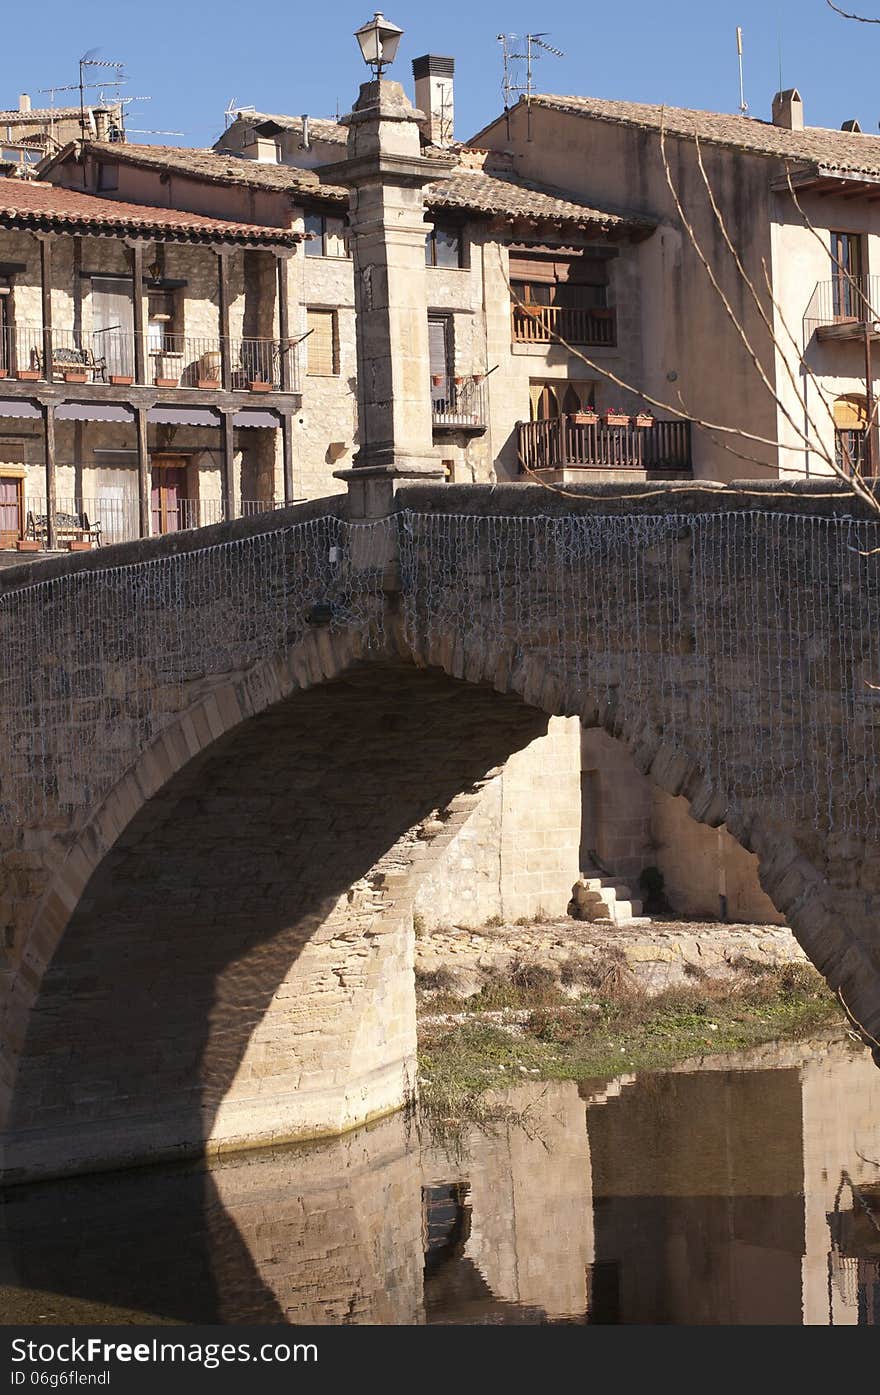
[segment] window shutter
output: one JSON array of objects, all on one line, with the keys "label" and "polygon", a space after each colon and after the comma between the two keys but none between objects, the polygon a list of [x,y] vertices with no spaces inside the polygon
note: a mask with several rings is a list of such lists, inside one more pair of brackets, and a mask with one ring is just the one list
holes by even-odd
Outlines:
[{"label": "window shutter", "polygon": [[435,317],[428,320],[429,340],[429,352],[430,372],[432,376],[441,375],[446,378],[449,372],[448,353],[447,323],[445,318]]},{"label": "window shutter", "polygon": [[338,373],[335,327],[335,312],[331,310],[308,309],[307,314],[307,328],[310,334],[307,340],[308,366],[308,374],[329,376]]}]

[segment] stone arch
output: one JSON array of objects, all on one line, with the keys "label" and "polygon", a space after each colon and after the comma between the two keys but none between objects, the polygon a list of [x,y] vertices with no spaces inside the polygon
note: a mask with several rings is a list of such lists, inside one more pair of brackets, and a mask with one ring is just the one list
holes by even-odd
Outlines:
[{"label": "stone arch", "polygon": [[[476,804],[484,774],[547,729],[544,715],[518,702],[392,660],[363,664],[356,644],[320,633],[284,661],[222,688],[164,733],[99,808],[53,882],[28,945],[23,987],[14,1004],[20,1047],[4,1161],[7,1180],[339,1132],[396,1108],[415,1092],[415,1025],[412,974],[412,908],[420,870],[437,857]],[[321,827],[310,870],[269,867],[271,894],[239,897],[224,875],[227,852],[206,834],[198,799],[224,798],[223,771],[235,759],[242,765],[235,795],[257,830],[270,817],[256,780],[277,781],[268,800],[282,799],[276,776],[299,783],[301,795],[332,807],[306,821]],[[133,885],[139,865],[170,887],[171,910],[186,933],[184,906],[220,895],[219,933],[207,937],[204,961],[182,966],[194,982],[191,995],[157,969],[155,986],[145,996],[127,961],[139,961],[143,973],[177,951],[173,942],[146,924],[151,914],[158,926],[167,910],[156,887]],[[340,788],[340,770],[355,768],[361,746],[384,747],[376,773],[379,794]],[[287,1070],[267,1041],[300,1012],[279,1007],[280,998],[311,1002],[295,1029],[302,1051]],[[227,1024],[203,1033],[217,996],[233,1008]],[[299,897],[294,926],[273,919],[273,895],[280,907]],[[242,991],[235,960],[249,954],[256,968]],[[335,782],[321,794],[321,771],[335,751]],[[198,829],[183,855],[173,845],[185,827]],[[167,1098],[151,1119],[150,1093],[157,1084]],[[211,810],[223,826],[216,838],[230,835],[229,810]],[[63,1093],[73,1083],[74,1109],[64,1118]],[[252,835],[247,856],[258,863],[261,841]],[[318,746],[309,750],[308,735],[324,723]],[[346,707],[358,713],[345,730]],[[340,824],[336,848],[328,828]]]},{"label": "stone arch", "polygon": [[[726,821],[734,837],[759,857],[762,885],[793,927],[804,949],[871,1035],[880,1034],[877,963],[840,911],[840,893],[794,835],[761,817],[738,823],[723,792],[712,787],[696,760],[666,742],[661,731],[621,721],[612,705],[585,698],[575,679],[554,672],[508,637],[488,644],[443,634],[410,649],[399,634],[367,664],[357,639],[320,630],[284,658],[222,686],[165,732],[106,800],[72,850],[45,901],[45,918],[33,931],[13,1023],[26,1060],[52,1054],[32,1011],[41,982],[40,963],[83,978],[85,961],[59,965],[57,949],[65,927],[96,912],[82,909],[83,893],[111,860],[132,851],[124,842],[134,824],[142,846],[170,823],[180,802],[196,798],[186,779],[201,779],[253,724],[321,695],[308,711],[329,707],[345,685],[381,694],[378,707],[364,699],[358,712],[375,737],[379,720],[389,754],[401,740],[407,776],[386,760],[382,778],[392,774],[401,809],[340,871],[341,881],[316,888],[305,913],[309,929],[299,944],[325,945],[323,969],[361,994],[361,1006],[352,1008],[332,1078],[313,1061],[311,1114],[300,1077],[285,1087],[298,1096],[295,1110],[267,1089],[257,1108],[242,1081],[257,1075],[251,1058],[252,1032],[239,1032],[238,1048],[220,1054],[219,1074],[183,1119],[176,1117],[166,1128],[116,1129],[112,1143],[94,1126],[94,1096],[88,1099],[89,1129],[47,1122],[44,1105],[20,1078],[11,1116],[13,1140],[6,1162],[10,1178],[40,1170],[81,1170],[107,1163],[336,1132],[400,1105],[413,1091],[415,1041],[411,994],[411,910],[420,864],[438,854],[473,807],[482,775],[541,732],[548,716],[574,716],[622,741],[638,768],[669,793],[687,797],[694,818],[713,827]],[[274,961],[260,969],[263,1014],[272,1006],[286,973]],[[326,902],[331,890],[339,897],[354,884],[354,933]],[[440,833],[420,836],[419,827],[439,806],[444,812]],[[422,708],[412,684],[420,684],[434,728],[416,720]],[[322,940],[310,939],[321,926],[332,932]],[[105,903],[110,892],[106,879],[97,891]],[[355,962],[367,955],[368,973]],[[459,764],[447,763],[454,748]]]}]

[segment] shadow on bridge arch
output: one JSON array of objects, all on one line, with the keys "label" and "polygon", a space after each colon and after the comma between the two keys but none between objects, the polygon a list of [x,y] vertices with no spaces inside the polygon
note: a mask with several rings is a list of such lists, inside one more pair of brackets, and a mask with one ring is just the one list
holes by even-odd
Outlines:
[{"label": "shadow on bridge arch", "polygon": [[[214,689],[160,736],[98,808],[46,895],[31,934],[16,1007],[22,1040],[6,1127],[5,1178],[13,1181],[336,1134],[397,1108],[415,1096],[416,1065],[412,908],[420,883],[477,805],[486,777],[545,731],[551,715],[577,715],[623,742],[639,769],[670,793],[688,797],[694,818],[715,826],[729,817],[723,793],[709,788],[697,764],[655,739],[623,730],[612,711],[576,704],[560,679],[512,646],[474,654],[452,645],[414,656],[399,637],[366,662],[357,637],[319,630],[283,659]],[[754,820],[745,835],[733,821],[729,831],[759,857],[762,885],[832,985],[845,984],[854,1012],[875,987],[877,968],[856,940],[822,936],[829,919],[828,886],[792,840]]]}]

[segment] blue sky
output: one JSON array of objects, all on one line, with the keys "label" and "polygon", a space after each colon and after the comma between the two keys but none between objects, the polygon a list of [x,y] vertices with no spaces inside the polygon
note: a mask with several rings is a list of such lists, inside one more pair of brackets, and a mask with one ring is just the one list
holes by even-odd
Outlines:
[{"label": "blue sky", "polygon": [[[851,24],[833,14],[822,0],[625,0],[609,5],[561,0],[506,0],[490,3],[447,0],[440,6],[388,0],[387,16],[406,30],[393,74],[410,89],[410,59],[430,50],[456,58],[456,135],[463,139],[475,132],[501,109],[501,32],[544,31],[565,58],[545,56],[535,65],[537,89],[734,111],[739,103],[734,27],[742,25],[745,36],[746,95],[752,115],[766,117],[778,83],[781,40],[783,85],[801,88],[808,123],[833,126],[857,116],[864,130],[877,133],[880,105],[876,76],[880,50],[880,28]],[[330,115],[347,110],[366,74],[351,33],[373,14],[370,0],[301,5],[294,0],[204,0],[149,0],[149,4],[100,0],[45,0],[38,14],[26,5],[11,7],[4,16],[0,106],[16,106],[18,91],[29,91],[36,106],[40,87],[76,81],[78,56],[97,46],[101,57],[123,60],[130,79],[126,92],[153,100],[133,107],[129,126],[180,129],[181,136],[132,135],[132,140],[208,145],[223,129],[223,113],[230,99],[271,111]],[[880,13],[880,0],[864,0],[867,13]]]}]

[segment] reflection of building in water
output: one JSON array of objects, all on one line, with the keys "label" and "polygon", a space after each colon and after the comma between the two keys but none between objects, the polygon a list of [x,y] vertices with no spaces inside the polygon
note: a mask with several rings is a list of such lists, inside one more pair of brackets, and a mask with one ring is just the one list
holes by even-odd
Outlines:
[{"label": "reflection of building in water", "polygon": [[[506,1097],[512,1121],[470,1133],[465,1156],[457,1162],[439,1147],[422,1150],[426,1197],[434,1201],[426,1263],[425,1304],[427,1321],[524,1322],[584,1318],[588,1304],[588,1272],[593,1256],[590,1156],[585,1123],[585,1105],[574,1082],[553,1082],[520,1086]],[[458,1219],[451,1217],[452,1185],[436,1185],[434,1178],[456,1176]],[[442,1248],[443,1225],[453,1242]]]},{"label": "reflection of building in water", "polygon": [[[27,1320],[36,1309],[28,1294],[40,1292],[39,1312],[58,1322],[126,1322],[132,1312],[189,1323],[420,1324],[423,1320],[418,1144],[401,1113],[370,1127],[313,1145],[240,1153],[208,1169],[192,1167],[141,1169],[11,1189],[5,1197],[5,1232],[0,1260],[6,1321]],[[21,1294],[21,1308],[16,1311],[14,1285]]]},{"label": "reflection of building in water", "polygon": [[880,1074],[867,1053],[859,1051],[846,1061],[845,1045],[807,1060],[802,1071],[806,1239],[804,1269],[804,1322],[811,1324],[852,1325],[877,1322],[880,1249]]},{"label": "reflection of building in water", "polygon": [[859,1325],[880,1325],[880,1184],[855,1184],[848,1173],[843,1173],[835,1200],[835,1209],[828,1217],[831,1238],[829,1300],[829,1319],[836,1324],[856,1321]]}]

